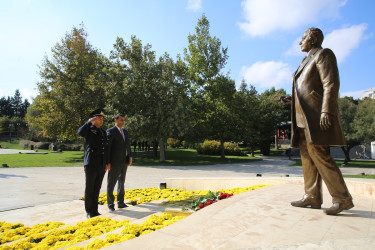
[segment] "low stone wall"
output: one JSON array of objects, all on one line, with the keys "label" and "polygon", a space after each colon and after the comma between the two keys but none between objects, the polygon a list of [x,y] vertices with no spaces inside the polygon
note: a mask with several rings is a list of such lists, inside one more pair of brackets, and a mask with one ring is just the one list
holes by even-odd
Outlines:
[{"label": "low stone wall", "polygon": [[[264,184],[264,185],[293,184],[297,184],[301,186],[301,197],[303,194],[303,177],[274,177],[270,178],[266,177],[242,178],[209,178],[203,177],[201,178],[166,178],[166,184],[167,188],[177,188],[184,189],[189,191],[200,190],[212,190],[227,189],[239,187],[247,187]],[[375,199],[375,180],[369,179],[361,179],[349,178],[345,179],[346,183],[351,194],[356,195],[360,195],[371,199]],[[326,188],[325,184],[323,184],[323,188],[327,189]]]}]

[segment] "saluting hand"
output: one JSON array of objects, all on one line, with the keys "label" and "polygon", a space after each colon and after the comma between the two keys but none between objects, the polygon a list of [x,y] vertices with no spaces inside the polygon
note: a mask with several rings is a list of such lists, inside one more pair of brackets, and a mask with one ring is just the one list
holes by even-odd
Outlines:
[{"label": "saluting hand", "polygon": [[90,118],[88,121],[92,123],[93,125],[97,119],[97,116],[93,116],[95,117]]}]

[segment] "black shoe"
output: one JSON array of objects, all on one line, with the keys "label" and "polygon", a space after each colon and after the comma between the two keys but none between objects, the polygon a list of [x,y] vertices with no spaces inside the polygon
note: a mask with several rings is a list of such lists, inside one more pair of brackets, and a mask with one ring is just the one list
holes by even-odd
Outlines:
[{"label": "black shoe", "polygon": [[95,215],[91,213],[87,213],[87,218],[89,219],[95,217]]},{"label": "black shoe", "polygon": [[93,213],[95,217],[96,216],[102,215],[97,211],[96,211]]},{"label": "black shoe", "polygon": [[118,208],[124,208],[129,207],[124,203],[119,203],[118,206]]},{"label": "black shoe", "polygon": [[114,205],[110,205],[112,206],[109,206],[109,210],[110,212],[114,212],[115,210],[115,209]]}]

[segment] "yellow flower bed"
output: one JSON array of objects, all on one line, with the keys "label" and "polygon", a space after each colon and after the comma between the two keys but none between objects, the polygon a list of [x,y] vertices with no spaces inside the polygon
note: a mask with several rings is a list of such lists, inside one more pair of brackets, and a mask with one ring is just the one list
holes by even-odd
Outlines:
[{"label": "yellow flower bed", "polygon": [[[106,235],[105,239],[95,239],[84,247],[73,246],[67,249],[73,250],[78,249],[97,249],[115,244],[137,237],[144,235],[169,225],[188,216],[186,214],[174,216],[168,213],[162,213],[160,216],[152,215],[143,223],[139,224],[130,224],[128,220],[117,221],[101,217],[95,217],[68,227],[64,223],[58,222],[49,222],[42,224],[38,224],[31,227],[26,227],[21,223],[9,223],[0,221],[0,250],[27,249],[56,249],[70,246],[80,242],[85,241],[110,232],[123,227],[120,234],[110,234]],[[169,201],[178,201],[188,199],[196,196],[207,195],[208,191],[187,191],[180,189],[161,189],[155,188],[135,189],[126,191],[125,199],[136,202],[138,204],[157,200],[166,199]],[[216,190],[224,193],[237,194],[267,186],[268,185],[258,185],[246,188],[237,188]],[[100,194],[100,203],[107,204],[106,194]]]},{"label": "yellow flower bed", "polygon": [[[178,201],[188,199],[195,196],[207,195],[209,191],[208,190],[188,191],[181,189],[174,188],[160,189],[156,187],[151,188],[137,189],[132,189],[126,190],[124,198],[125,200],[129,200],[130,203],[135,204],[140,204],[149,202],[153,201],[166,199],[169,201]],[[245,188],[237,188],[216,190],[225,193],[230,193],[235,195],[241,193],[252,190],[268,186],[269,185],[258,185]],[[107,193],[102,193],[99,197],[99,204],[107,204]],[[115,197],[115,203],[117,200],[117,193],[114,193]],[[84,196],[81,198],[84,199]]]},{"label": "yellow flower bed", "polygon": [[[118,221],[112,220],[108,218],[95,217],[82,222],[80,222],[73,226],[68,226],[64,228],[56,228],[44,233],[38,233],[36,230],[33,234],[25,233],[22,237],[26,239],[19,240],[9,245],[0,245],[0,249],[4,250],[17,249],[56,249],[66,247],[102,235],[119,228],[124,227],[120,234],[110,234],[106,235],[105,240],[100,239],[96,239],[88,244],[85,248],[73,246],[67,249],[97,249],[119,243],[154,231],[169,225],[177,221],[182,219],[187,216],[173,216],[167,213],[162,213],[160,216],[152,215],[144,222],[140,224],[130,224],[128,220]],[[11,230],[22,227],[24,226],[21,223],[13,224],[1,222],[2,227],[0,229],[4,233],[0,235],[3,240],[3,234]],[[48,222],[44,224],[65,225],[62,223]],[[43,227],[47,228],[48,226]]]}]

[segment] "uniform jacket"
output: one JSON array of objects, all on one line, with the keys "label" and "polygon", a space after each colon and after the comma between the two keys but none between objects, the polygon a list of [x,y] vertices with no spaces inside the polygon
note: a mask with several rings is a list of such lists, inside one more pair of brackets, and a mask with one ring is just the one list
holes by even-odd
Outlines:
[{"label": "uniform jacket", "polygon": [[88,121],[82,126],[78,130],[78,134],[83,137],[85,141],[84,158],[84,165],[92,165],[98,167],[105,166],[101,164],[103,163],[107,163],[107,137],[106,132],[102,128],[98,128]]},{"label": "uniform jacket", "polygon": [[116,126],[113,127],[107,130],[108,142],[108,160],[110,164],[111,162],[111,166],[115,167],[124,165],[128,164],[129,160],[129,157],[131,157],[131,150],[130,145],[131,147],[130,137],[128,131],[124,129],[122,129],[125,136],[125,142],[119,130]]},{"label": "uniform jacket", "polygon": [[[333,145],[337,146],[346,144],[343,134],[341,126],[337,101],[339,93],[339,74],[335,54],[329,49],[313,48],[302,62],[300,66],[294,74],[293,79],[292,110],[292,130],[291,147],[298,147],[298,139],[293,131],[297,128],[296,122],[295,105],[296,98],[298,98],[304,119],[305,129],[307,129],[310,141],[316,145]],[[321,130],[320,125],[320,118],[322,112],[326,112],[332,115],[331,127],[325,131]]]}]

